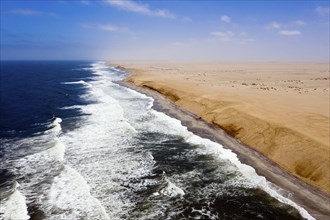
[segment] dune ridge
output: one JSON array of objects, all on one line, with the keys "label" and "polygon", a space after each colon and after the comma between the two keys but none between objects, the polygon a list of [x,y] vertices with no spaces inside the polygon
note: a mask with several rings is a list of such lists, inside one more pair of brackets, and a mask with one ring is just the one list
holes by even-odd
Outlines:
[{"label": "dune ridge", "polygon": [[[310,97],[314,99],[321,96],[320,102],[323,109],[312,108],[306,104],[297,110],[287,109],[277,111],[274,105],[262,103],[261,94],[258,90],[253,96],[249,93],[251,89],[242,83],[238,91],[234,91],[229,87],[219,86],[215,88],[205,85],[200,85],[200,79],[207,79],[207,69],[203,68],[205,77],[201,77],[201,74],[183,72],[178,66],[168,63],[161,70],[154,67],[161,64],[149,63],[148,67],[135,64],[125,66],[134,74],[125,81],[144,88],[153,90],[163,95],[179,106],[197,115],[207,122],[221,128],[241,142],[257,150],[295,176],[315,187],[329,194],[330,190],[329,131],[329,116],[325,113],[329,110],[324,108],[329,103],[326,99],[329,94],[325,83],[320,93],[301,95],[301,93],[293,94],[296,99]],[[320,74],[312,74],[316,78],[327,80],[327,69]],[[266,93],[267,99],[275,98],[274,93]],[[221,74],[214,77],[212,81],[221,79]],[[189,83],[189,77],[199,79],[198,83],[191,79]],[[243,92],[247,93],[242,97],[237,95]],[[230,77],[240,79],[236,75]],[[274,86],[274,92],[279,88]],[[307,70],[305,75],[311,74]],[[298,107],[302,103],[296,102]],[[310,82],[315,84],[315,80]],[[309,83],[306,87],[310,87]]]}]

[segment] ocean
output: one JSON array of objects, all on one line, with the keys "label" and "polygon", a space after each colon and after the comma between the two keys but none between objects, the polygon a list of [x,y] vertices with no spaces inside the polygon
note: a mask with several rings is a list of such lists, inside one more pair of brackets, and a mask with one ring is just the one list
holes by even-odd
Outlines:
[{"label": "ocean", "polygon": [[176,119],[153,109],[154,99],[117,83],[130,74],[122,70],[107,66],[105,62],[69,61],[1,61],[0,98],[0,219],[24,220],[29,219],[178,219],[313,219],[308,212],[281,194],[282,190],[269,182],[264,177],[257,175],[253,168],[240,162],[235,154],[224,146],[193,134]]}]

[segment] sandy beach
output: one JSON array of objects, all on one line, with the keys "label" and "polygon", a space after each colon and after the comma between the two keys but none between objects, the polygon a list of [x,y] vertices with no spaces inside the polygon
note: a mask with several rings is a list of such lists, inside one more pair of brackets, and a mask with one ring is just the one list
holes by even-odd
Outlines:
[{"label": "sandy beach", "polygon": [[330,193],[329,133],[329,63],[323,63],[227,63],[205,62],[201,63],[155,62],[145,62],[121,61],[110,64],[123,66],[134,74],[126,81],[140,87],[156,91],[169,99],[179,106],[198,116],[207,122],[224,130],[239,141],[261,153],[296,177],[326,193]]}]

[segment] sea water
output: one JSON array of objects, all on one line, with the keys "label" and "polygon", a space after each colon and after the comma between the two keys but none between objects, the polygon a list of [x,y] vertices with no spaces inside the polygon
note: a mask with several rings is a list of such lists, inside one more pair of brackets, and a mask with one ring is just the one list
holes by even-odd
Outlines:
[{"label": "sea water", "polygon": [[153,109],[153,98],[115,83],[128,76],[127,72],[108,66],[103,62],[45,62],[3,61],[1,65],[0,92],[1,101],[0,180],[0,219],[148,219],[313,219],[307,212],[289,199],[281,195],[281,189],[270,183],[263,176],[258,176],[253,168],[241,163],[235,154],[222,145],[200,137],[188,131],[179,121]]}]

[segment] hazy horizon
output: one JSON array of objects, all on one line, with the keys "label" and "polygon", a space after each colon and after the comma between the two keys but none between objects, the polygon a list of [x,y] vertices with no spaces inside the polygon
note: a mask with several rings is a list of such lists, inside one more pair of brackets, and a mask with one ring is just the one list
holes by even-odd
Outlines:
[{"label": "hazy horizon", "polygon": [[329,1],[277,2],[260,2],[256,1],[248,2],[184,1],[118,1],[114,0],[92,1],[83,0],[81,1],[53,1],[49,2],[35,1],[1,1],[1,60],[124,60],[181,61],[270,62],[329,62]]}]

